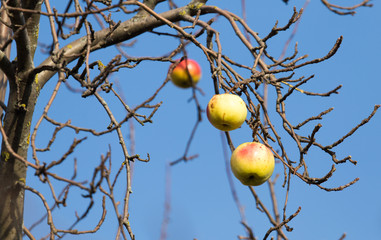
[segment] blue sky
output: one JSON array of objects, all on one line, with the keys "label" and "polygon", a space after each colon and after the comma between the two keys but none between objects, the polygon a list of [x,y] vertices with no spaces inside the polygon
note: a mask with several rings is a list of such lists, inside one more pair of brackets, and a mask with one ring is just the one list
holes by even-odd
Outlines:
[{"label": "blue sky", "polygon": [[[309,54],[308,60],[325,56],[340,35],[344,37],[341,47],[335,56],[323,63],[312,65],[296,71],[296,77],[316,75],[303,89],[310,91],[326,92],[341,84],[340,94],[328,98],[310,97],[297,93],[287,100],[288,117],[294,124],[331,107],[335,109],[320,122],[323,126],[317,136],[323,144],[329,144],[341,137],[370,114],[376,104],[381,104],[381,80],[379,74],[381,49],[380,44],[381,30],[378,26],[381,21],[381,5],[374,0],[374,8],[360,8],[355,16],[339,16],[329,11],[318,1],[311,1],[303,15],[296,35],[291,46],[298,42],[299,56]],[[341,192],[326,192],[314,186],[310,186],[293,176],[286,214],[291,215],[301,206],[301,213],[288,224],[295,229],[286,235],[291,239],[307,239],[314,240],[337,239],[345,232],[347,240],[364,239],[376,239],[381,233],[381,191],[378,171],[381,167],[380,154],[381,113],[377,113],[374,118],[336,149],[337,157],[341,159],[349,155],[359,163],[355,166],[350,163],[336,166],[337,170],[325,187],[337,187],[359,177],[361,181]],[[245,235],[245,230],[240,223],[240,217],[230,192],[226,171],[220,132],[211,126],[204,115],[191,146],[189,154],[199,154],[198,158],[186,163],[180,163],[170,168],[170,219],[167,231],[167,240],[184,239],[212,240],[217,239],[237,239],[237,235]],[[133,182],[130,206],[130,223],[137,240],[159,239],[164,209],[167,164],[183,155],[188,138],[197,118],[195,103],[188,101],[191,96],[191,90],[182,90],[169,83],[160,93],[153,103],[164,102],[151,123],[143,127],[135,122],[136,152],[144,157],[148,152],[152,158],[149,163],[138,162],[134,164]],[[84,133],[77,134],[69,129],[64,129],[58,136],[50,152],[40,154],[40,159],[48,163],[59,158],[69,147],[74,138],[88,137],[60,168],[54,169],[55,173],[71,177],[74,157],[78,160],[78,181],[90,178],[93,172],[92,168],[99,163],[101,154],[106,154],[110,144],[112,149],[113,171],[117,170],[123,158],[116,134],[110,134],[97,138]],[[105,129],[109,123],[106,113],[93,97],[84,99],[62,87],[48,115],[58,121],[65,122],[70,119],[73,124],[84,127],[93,127],[98,130]],[[160,62],[144,62],[134,69],[121,70],[111,76],[110,81],[119,82],[128,104],[135,106],[153,94],[165,78],[169,64]],[[287,6],[279,0],[247,1],[247,23],[261,36],[265,36],[278,19],[280,26],[286,24],[294,6],[299,10],[305,1],[291,1]],[[234,178],[234,184],[241,202],[244,206],[248,223],[259,240],[271,226],[265,215],[258,211],[249,189]],[[126,49],[131,56],[159,56],[168,52],[177,41],[163,36],[143,34],[133,48]],[[252,60],[225,21],[220,17],[213,27],[220,31],[224,52],[234,60],[248,63]],[[79,195],[84,192],[72,190],[69,195],[67,207],[54,212],[56,226],[62,229],[68,227],[75,218],[74,212],[83,213],[88,202]],[[213,86],[207,62],[201,51],[192,45],[187,50],[189,57],[198,60],[203,69],[203,76],[198,85],[206,95],[199,95],[200,104],[204,107],[213,95]],[[117,230],[115,215],[109,201],[108,211],[105,223],[97,234],[89,236],[68,236],[67,239],[113,239]],[[319,177],[328,172],[332,164],[330,158],[317,151],[312,151],[307,157],[310,174]],[[42,204],[35,196],[26,193],[25,226],[30,226],[43,212]],[[268,50],[275,56],[279,56],[290,34],[291,30],[281,33],[268,42]],[[94,228],[101,213],[100,195],[97,194],[95,209],[77,229],[82,230]],[[56,81],[56,76],[44,88],[39,99],[34,124],[38,118],[51,93]],[[276,189],[280,211],[283,206],[286,191],[282,186],[283,167],[278,162],[273,175],[280,174]],[[249,128],[245,126],[230,133],[235,145],[252,140]],[[240,1],[211,1],[207,2],[241,16]],[[37,134],[40,147],[45,146],[55,128],[44,121],[44,129]],[[27,184],[38,189],[50,199],[48,186],[39,183],[30,170]],[[266,184],[255,188],[265,205],[272,209],[268,188]],[[110,48],[93,54],[92,60],[104,59],[104,64],[117,52]],[[281,127],[281,122],[274,113],[274,91],[269,90],[269,108],[275,127]],[[114,99],[103,94],[120,120],[125,114],[121,106],[115,103]],[[284,135],[284,142],[293,158],[299,158],[294,144]],[[125,177],[121,177],[116,192],[122,202],[125,186]],[[38,237],[44,236],[42,225],[31,232]],[[128,137],[129,129],[128,124],[122,128],[124,136]],[[41,36],[49,36],[46,28],[41,28]],[[337,3],[354,4],[359,1],[337,1]],[[46,56],[38,53],[37,59],[43,60]],[[163,4],[157,11],[164,11],[167,5]],[[56,193],[63,185],[58,183]],[[181,6],[184,1],[177,1]],[[310,124],[308,130],[315,125]]]}]

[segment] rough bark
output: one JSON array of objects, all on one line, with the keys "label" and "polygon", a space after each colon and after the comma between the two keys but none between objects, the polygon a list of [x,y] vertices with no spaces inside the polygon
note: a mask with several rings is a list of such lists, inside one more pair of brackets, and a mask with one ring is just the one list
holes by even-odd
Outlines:
[{"label": "rough bark", "polygon": [[[15,38],[17,53],[17,59],[12,66],[4,53],[1,62],[3,71],[7,76],[9,80],[9,97],[4,122],[4,129],[9,143],[12,149],[8,149],[3,138],[0,165],[0,239],[5,240],[13,240],[22,239],[23,216],[24,204],[24,190],[21,183],[25,183],[27,167],[25,163],[15,158],[11,153],[13,152],[26,159],[29,145],[30,129],[33,114],[36,101],[40,90],[36,85],[34,76],[29,74],[30,70],[34,68],[33,63],[33,57],[37,44],[39,20],[40,16],[35,14],[25,15],[21,12],[15,11],[8,11],[13,32],[16,33]],[[13,7],[22,7],[32,9],[39,9],[41,5],[36,1],[18,1],[14,0],[7,3]]]}]

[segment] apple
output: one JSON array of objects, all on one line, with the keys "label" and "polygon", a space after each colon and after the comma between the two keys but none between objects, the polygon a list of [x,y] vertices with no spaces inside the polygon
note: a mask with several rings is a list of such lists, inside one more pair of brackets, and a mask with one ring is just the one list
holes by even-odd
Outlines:
[{"label": "apple", "polygon": [[207,115],[208,119],[213,126],[220,130],[225,131],[230,131],[238,128],[242,125],[245,120],[247,115],[247,111],[245,102],[238,96],[231,94],[226,93],[222,94],[214,95],[209,102],[207,106]]},{"label": "apple", "polygon": [[256,142],[247,142],[240,145],[233,151],[230,162],[232,171],[234,175],[241,183],[245,185],[256,186],[260,185],[267,181],[271,176],[273,172],[275,164],[274,157],[270,149],[263,144]]},{"label": "apple", "polygon": [[171,81],[177,86],[181,88],[188,88],[197,84],[201,77],[201,68],[198,63],[194,60],[190,59],[185,59],[176,65],[176,66],[173,70],[170,76]]}]

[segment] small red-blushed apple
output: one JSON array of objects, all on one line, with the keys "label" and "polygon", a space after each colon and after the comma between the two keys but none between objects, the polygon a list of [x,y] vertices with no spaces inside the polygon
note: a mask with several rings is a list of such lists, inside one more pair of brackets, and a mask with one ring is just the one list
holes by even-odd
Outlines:
[{"label": "small red-blushed apple", "polygon": [[176,66],[173,70],[170,76],[171,81],[177,86],[181,88],[188,88],[195,85],[199,82],[200,79],[202,74],[201,72],[201,68],[198,63],[194,60],[190,59],[185,59],[176,65]]},{"label": "small red-blushed apple", "polygon": [[271,176],[274,170],[275,161],[272,153],[270,149],[263,144],[256,142],[247,142],[240,145],[233,151],[230,162],[232,171],[234,175],[241,183],[245,185],[256,186],[260,185],[267,181]]},{"label": "small red-blushed apple", "polygon": [[230,131],[238,128],[242,125],[245,120],[247,115],[247,111],[245,102],[238,96],[231,94],[226,93],[222,94],[214,95],[209,102],[207,106],[207,115],[208,119],[213,126],[220,130],[225,131]]}]

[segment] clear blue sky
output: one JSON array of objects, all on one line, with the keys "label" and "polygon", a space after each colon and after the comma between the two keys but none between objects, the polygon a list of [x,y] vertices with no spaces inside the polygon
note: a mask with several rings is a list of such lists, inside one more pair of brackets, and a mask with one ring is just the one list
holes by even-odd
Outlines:
[{"label": "clear blue sky", "polygon": [[[298,70],[296,76],[307,76],[315,74],[315,78],[302,87],[306,90],[326,92],[341,84],[340,94],[328,98],[308,97],[296,92],[287,102],[289,119],[295,124],[330,107],[336,108],[321,122],[323,126],[317,136],[323,144],[329,144],[344,135],[371,112],[375,104],[381,104],[381,87],[380,70],[381,4],[374,0],[374,8],[360,8],[355,16],[339,16],[329,11],[318,1],[311,1],[304,13],[297,33],[292,43],[298,42],[299,56],[309,54],[309,60],[324,56],[331,48],[339,36],[344,36],[342,46],[334,57],[325,62]],[[338,239],[345,232],[347,240],[368,239],[379,239],[381,234],[381,186],[378,174],[381,168],[380,153],[381,113],[377,113],[372,120],[336,149],[337,157],[341,159],[349,155],[358,162],[357,166],[347,164],[336,166],[337,170],[325,187],[337,187],[359,177],[360,181],[353,186],[340,192],[327,192],[305,184],[299,178],[293,177],[288,203],[287,214],[291,215],[301,206],[301,213],[288,224],[295,229],[286,235],[291,239],[313,240]],[[171,204],[168,240],[189,239],[207,240],[234,239],[245,233],[228,184],[220,136],[220,132],[211,126],[203,113],[203,118],[190,149],[190,154],[200,154],[193,161],[176,165],[170,168]],[[134,165],[133,184],[130,206],[130,222],[137,240],[159,239],[164,208],[166,164],[182,156],[188,139],[197,117],[194,103],[187,100],[191,97],[191,90],[184,90],[168,84],[154,102],[164,101],[152,123],[142,127],[135,122],[136,152],[142,156],[150,154],[152,160],[148,163],[138,162]],[[62,167],[53,170],[69,178],[72,174],[73,158],[78,160],[78,180],[88,179],[93,173],[92,167],[99,163],[101,154],[106,154],[109,143],[112,149],[113,170],[117,169],[123,158],[116,134],[109,134],[98,139],[83,133],[77,134],[67,129],[60,134],[52,147],[52,152],[41,154],[40,159],[48,163],[59,158],[69,147],[73,138],[88,137]],[[57,97],[49,116],[63,122],[71,119],[73,124],[100,130],[108,127],[107,115],[93,97],[85,99],[63,88]],[[165,78],[169,63],[144,62],[132,70],[122,70],[110,77],[111,81],[119,81],[129,105],[134,106],[150,96]],[[248,0],[247,5],[248,24],[261,36],[265,36],[278,19],[280,26],[285,25],[292,14],[293,5],[299,10],[305,2],[292,0],[287,6],[279,0],[257,1]],[[258,211],[250,191],[234,179],[234,183],[240,200],[244,206],[248,223],[258,238],[262,238],[271,225],[265,215]],[[176,41],[146,33],[128,52],[131,56],[158,56],[168,52]],[[234,60],[248,63],[252,60],[222,17],[212,26],[219,31],[222,37],[223,51]],[[67,228],[74,219],[74,211],[83,212],[87,202],[80,197],[81,191],[72,191],[68,199],[68,207],[55,212],[55,221],[58,228]],[[188,46],[188,56],[199,61],[203,69],[203,76],[198,86],[206,93],[198,97],[203,108],[213,95],[213,87],[208,65],[201,51],[196,47]],[[69,236],[65,239],[114,239],[117,227],[113,210],[109,202],[106,222],[95,236]],[[312,151],[308,156],[310,174],[317,177],[329,171],[332,163],[328,156]],[[25,226],[30,226],[43,212],[40,200],[26,193]],[[278,56],[292,31],[286,31],[268,42],[269,50],[274,56]],[[95,211],[77,229],[82,230],[94,227],[102,211],[98,193]],[[247,126],[231,133],[235,146],[251,140],[251,133]],[[35,121],[45,105],[55,83],[55,78],[44,88],[37,106]],[[211,1],[207,4],[215,5],[241,15],[240,1]],[[29,171],[28,184],[39,189],[50,198],[48,186],[37,183],[33,171]],[[255,188],[268,208],[272,210],[267,184]],[[38,136],[41,147],[45,146],[54,128],[45,122],[46,131],[41,131]],[[109,58],[117,53],[113,48],[93,54],[92,59]],[[285,199],[285,191],[280,180],[276,188],[280,209]],[[123,200],[125,185],[121,177],[116,194]],[[298,158],[294,144],[285,140],[292,158]],[[124,115],[122,107],[116,104],[111,106],[120,120]],[[269,110],[273,112],[274,92],[270,89]],[[273,173],[283,175],[283,167],[278,162]],[[43,226],[32,232],[40,238]],[[282,127],[279,118],[274,118],[275,127]],[[127,124],[122,130],[127,139],[129,132]],[[350,5],[361,1],[335,1]],[[41,29],[41,35],[48,36],[46,27]],[[45,59],[45,55],[39,54],[37,58]],[[181,6],[184,1],[177,1]]]}]

